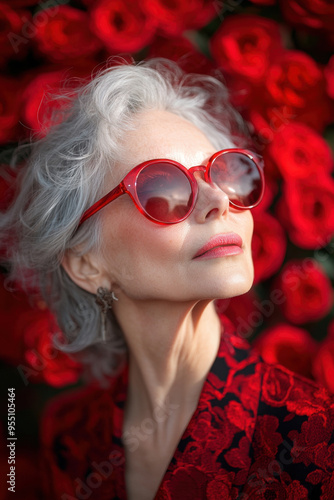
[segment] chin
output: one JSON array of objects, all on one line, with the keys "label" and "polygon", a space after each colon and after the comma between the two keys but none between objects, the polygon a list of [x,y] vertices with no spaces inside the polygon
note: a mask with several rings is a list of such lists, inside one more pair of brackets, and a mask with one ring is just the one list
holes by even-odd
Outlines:
[{"label": "chin", "polygon": [[234,287],[230,290],[229,298],[231,298],[237,296],[242,295],[246,293],[251,289],[253,282],[253,281],[246,285],[242,285]]},{"label": "chin", "polygon": [[238,275],[229,276],[229,278],[221,279],[217,285],[217,299],[226,299],[245,294],[250,290],[253,284],[254,278],[254,273],[253,268],[247,272],[243,273],[238,273]]}]

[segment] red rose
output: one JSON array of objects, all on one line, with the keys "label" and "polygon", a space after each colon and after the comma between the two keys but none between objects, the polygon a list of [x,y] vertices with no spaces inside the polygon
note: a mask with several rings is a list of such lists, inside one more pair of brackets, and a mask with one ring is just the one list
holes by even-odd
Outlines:
[{"label": "red rose", "polygon": [[175,0],[171,2],[167,2],[163,0],[144,0],[142,4],[143,8],[151,18],[155,19],[159,24],[159,29],[169,36],[180,36],[186,29],[197,29],[203,27],[217,15],[214,2],[210,0],[194,0],[189,2],[189,0]]},{"label": "red rose", "polygon": [[[220,472],[215,473],[214,479],[210,480],[207,485],[205,497],[208,500],[215,500],[225,498],[231,498],[232,493],[234,488],[232,488],[232,481],[233,473],[222,470],[218,471]],[[232,496],[232,498],[236,498],[238,496]]]},{"label": "red rose", "polygon": [[322,29],[332,31],[334,23],[334,6],[332,0],[280,0],[280,6],[284,15],[288,21],[297,26],[306,26],[313,29]]},{"label": "red rose", "polygon": [[[10,6],[4,2],[0,2],[0,44],[1,48],[0,63],[4,63],[4,61],[10,58],[14,58],[19,53],[21,48],[26,46],[28,40],[23,38],[22,29],[24,23],[22,17],[28,18],[29,14],[28,12],[15,12],[12,7],[14,6],[10,2]],[[23,46],[20,42],[20,38],[24,39]]]},{"label": "red rose", "polygon": [[211,51],[214,58],[219,65],[227,72],[242,77],[255,83],[263,82],[266,77],[269,66],[271,62],[282,50],[281,37],[278,23],[258,16],[246,15],[229,16],[214,35],[211,41]]},{"label": "red rose", "polygon": [[324,340],[321,344],[316,356],[313,362],[313,374],[317,382],[325,386],[330,393],[334,393],[334,338],[329,338]]},{"label": "red rose", "polygon": [[60,110],[64,103],[57,100],[50,103],[48,103],[48,96],[49,96],[59,93],[61,88],[61,84],[64,80],[65,76],[65,72],[62,70],[55,70],[57,71],[43,72],[32,78],[30,82],[25,89],[22,96],[23,105],[22,108],[22,120],[25,125],[34,131],[38,131],[44,134],[53,122],[51,118],[53,111]]},{"label": "red rose", "polygon": [[312,365],[313,359],[318,347],[316,342],[311,336],[307,330],[295,327],[288,324],[279,324],[263,331],[255,340],[253,345],[259,352],[266,362],[272,364],[279,364],[284,366],[290,370],[310,378],[312,375]]},{"label": "red rose", "polygon": [[264,152],[265,164],[269,163],[273,163],[281,175],[288,181],[292,178],[295,179],[304,179],[317,177],[330,174],[333,169],[333,161],[330,148],[325,140],[315,131],[303,124],[297,122],[293,122],[283,126],[274,135],[273,139]]},{"label": "red rose", "polygon": [[[296,119],[312,124],[313,122],[313,114],[323,113],[324,124],[330,123],[332,118],[331,113],[328,115],[328,107],[329,103],[326,93],[326,84],[323,72],[312,58],[303,52],[295,51],[284,51],[270,68],[267,76],[266,85],[268,92],[277,105],[286,105],[293,109],[296,114]],[[314,127],[319,123],[315,120]],[[319,125],[321,130],[324,125]],[[323,117],[318,116],[318,120]]]},{"label": "red rose", "polygon": [[204,498],[208,476],[197,468],[191,465],[186,466],[181,466],[177,467],[165,484],[165,488],[172,498],[177,498],[182,492],[182,500],[193,500],[195,491],[199,497]]},{"label": "red rose", "polygon": [[[252,290],[245,294],[228,299],[228,301],[218,301],[218,314],[222,313],[228,317],[231,322],[235,325],[235,331],[236,335],[244,339],[249,339],[252,335],[257,327],[261,326],[264,321],[264,317],[263,312],[260,311],[261,305],[253,288]],[[223,307],[219,307],[222,305],[223,303]]]},{"label": "red rose", "polygon": [[[64,91],[67,94],[81,84],[80,80],[88,78],[94,63],[91,63],[91,66],[87,65],[87,68],[73,68],[67,71],[63,69],[59,69],[52,71],[44,71],[36,75],[32,76],[22,95],[22,120],[25,126],[44,135],[51,125],[55,123],[55,117],[52,116],[54,112],[60,111],[65,109],[68,102],[66,98],[53,100],[50,98]],[[61,119],[61,113],[57,119]]]},{"label": "red rose", "polygon": [[208,439],[211,435],[213,431],[212,426],[212,416],[210,411],[209,413],[207,406],[209,402],[205,400],[205,402],[202,406],[199,419],[199,425],[194,426],[192,429],[191,436],[197,441],[204,441]]},{"label": "red rose", "polygon": [[249,424],[249,420],[251,419],[250,413],[244,409],[242,404],[236,401],[229,401],[224,409],[225,413],[226,411],[226,416],[230,423],[242,430],[246,431]]},{"label": "red rose", "polygon": [[303,52],[286,50],[272,60],[276,61],[268,68],[264,91],[261,99],[254,103],[249,111],[249,118],[258,133],[268,129],[275,133],[284,125],[292,121],[300,121],[321,132],[327,124],[332,122],[333,105],[327,94],[324,72],[312,58]]},{"label": "red rose", "polygon": [[283,187],[283,195],[277,207],[277,214],[279,219],[286,228],[292,242],[299,247],[309,249],[315,249],[324,247],[330,240],[334,234],[334,181],[331,177],[323,175],[321,178],[311,178],[285,183]]},{"label": "red rose", "polygon": [[333,428],[333,422],[329,412],[324,413],[324,410],[312,415],[302,424],[300,434],[297,430],[293,430],[288,433],[288,437],[292,440],[294,445],[291,452],[295,454],[295,463],[303,463],[307,466],[313,464],[326,471],[328,465],[332,468],[332,464],[328,464],[332,457],[330,455],[333,453],[329,453],[329,448],[333,448],[333,445],[328,446],[332,438]]},{"label": "red rose", "polygon": [[[209,401],[207,401],[204,408],[199,408],[200,413],[208,413],[208,420],[210,420],[208,427],[203,429],[201,421],[196,427],[191,428],[185,439],[187,439],[188,443],[185,447],[183,458],[184,463],[199,466],[203,464],[201,457],[201,451],[207,446],[209,446],[211,450],[213,458],[213,472],[218,472],[219,466],[216,461],[217,457],[225,450],[231,446],[236,428],[226,417],[223,411],[220,407],[215,407],[213,410]],[[217,434],[217,427],[224,428],[226,433]],[[202,428],[203,432],[199,435],[197,427]],[[214,399],[220,391],[211,394]],[[209,406],[209,412],[207,412],[207,407]],[[205,430],[208,431],[205,435]]]},{"label": "red rose", "polygon": [[19,94],[20,88],[17,80],[5,77],[0,77],[0,144],[4,144],[9,141],[16,141],[18,138],[20,128],[19,127],[19,113],[20,105]]},{"label": "red rose", "polygon": [[58,333],[53,316],[47,311],[43,311],[24,327],[23,335],[26,347],[25,358],[28,364],[27,366],[21,364],[21,376],[29,382],[44,382],[54,387],[60,387],[77,382],[81,371],[80,364],[77,363],[66,354],[53,347],[53,336]]},{"label": "red rose", "polygon": [[36,33],[33,39],[39,51],[53,61],[59,61],[71,59],[86,58],[96,53],[101,48],[101,43],[91,31],[89,25],[89,18],[88,14],[78,9],[64,5],[53,7],[39,12],[35,15],[32,21],[34,25],[34,19],[38,16],[41,18],[37,25],[37,19],[35,23],[36,29]]},{"label": "red rose", "polygon": [[176,61],[183,70],[190,73],[199,73],[208,74],[212,73],[215,68],[215,66],[210,60],[197,50],[191,42],[185,38],[181,38],[173,40],[161,37],[156,37],[151,45],[150,45],[148,57],[161,57]]},{"label": "red rose", "polygon": [[320,347],[314,360],[313,365],[313,374],[317,382],[325,386],[329,392],[334,393],[334,320],[329,325],[328,330],[327,337],[321,342]]},{"label": "red rose", "polygon": [[[293,386],[287,403],[287,411],[300,416],[309,416],[319,414],[324,411],[325,408],[332,404],[331,398],[326,389],[310,379],[306,380],[301,378],[296,382],[293,378],[291,382]],[[292,453],[299,453],[298,446],[296,446]]]},{"label": "red rose", "polygon": [[286,238],[283,229],[278,221],[268,213],[258,213],[253,214],[254,220],[254,232],[252,242],[252,253],[253,257],[255,274],[254,281],[255,284],[262,280],[266,279],[276,272],[280,267],[284,259],[286,251]]},{"label": "red rose", "polygon": [[52,332],[58,332],[54,319],[50,312],[45,309],[45,304],[41,302],[32,307],[26,294],[18,291],[13,294],[5,289],[2,278],[0,290],[0,317],[3,335],[3,340],[1,352],[1,358],[11,364],[16,365],[24,384],[42,382],[57,387],[77,382],[81,368],[79,364],[75,362],[65,354],[52,347]]},{"label": "red rose", "polygon": [[262,395],[264,402],[272,406],[277,406],[277,407],[285,405],[289,398],[294,385],[293,378],[293,374],[283,368],[277,369],[277,367],[269,365],[264,373],[263,380],[263,393]]},{"label": "red rose", "polygon": [[128,0],[97,0],[92,6],[90,12],[92,29],[105,45],[108,50],[113,53],[122,52],[134,52],[138,51],[150,43],[156,30],[156,21],[152,18],[147,16],[146,12],[142,8],[140,3],[135,3]]},{"label": "red rose", "polygon": [[282,291],[286,299],[282,304],[282,310],[287,319],[293,323],[300,324],[321,319],[329,312],[333,304],[333,293],[330,280],[316,261],[309,258],[301,260],[289,261],[284,267],[275,283],[277,288]]}]

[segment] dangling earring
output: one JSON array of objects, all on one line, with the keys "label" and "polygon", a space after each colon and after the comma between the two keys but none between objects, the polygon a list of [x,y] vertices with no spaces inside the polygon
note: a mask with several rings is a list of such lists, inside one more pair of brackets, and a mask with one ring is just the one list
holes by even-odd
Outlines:
[{"label": "dangling earring", "polygon": [[100,308],[102,316],[102,340],[104,341],[106,340],[107,320],[107,314],[108,310],[112,308],[113,301],[118,301],[118,299],[115,295],[113,291],[111,292],[107,289],[99,286],[96,296],[95,301]]}]

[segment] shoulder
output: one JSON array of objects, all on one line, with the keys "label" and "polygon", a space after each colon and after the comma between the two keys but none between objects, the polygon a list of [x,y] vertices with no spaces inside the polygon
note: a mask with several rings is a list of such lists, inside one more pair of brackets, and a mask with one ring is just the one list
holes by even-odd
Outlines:
[{"label": "shoulder", "polygon": [[65,498],[75,498],[79,491],[89,491],[88,477],[96,475],[96,471],[91,465],[104,463],[109,456],[108,470],[112,469],[121,458],[121,454],[117,450],[117,444],[113,441],[115,424],[119,418],[120,410],[114,400],[115,383],[106,388],[101,388],[95,384],[62,394],[54,399],[45,410],[41,423],[41,429],[42,479],[44,492],[49,499],[64,498],[60,495],[66,492]]},{"label": "shoulder", "polygon": [[318,413],[327,412],[329,416],[334,410],[334,398],[327,391],[324,387],[320,386],[311,380],[292,372],[284,367],[279,365],[270,365],[261,361],[262,383],[262,390],[261,401],[263,407],[272,408],[286,407],[288,411],[302,417],[309,417]]},{"label": "shoulder", "polygon": [[279,365],[270,365],[264,362],[257,352],[249,346],[248,342],[235,336],[232,331],[227,333],[221,355],[233,373],[235,393],[245,400],[254,392],[253,387],[256,387],[256,411],[254,406],[255,423],[252,432],[249,454],[251,462],[242,491],[242,500],[253,498],[265,499],[270,497],[276,500],[283,498],[298,498],[302,499],[313,498],[328,500],[334,498],[334,398],[322,387],[310,380],[298,375]]},{"label": "shoulder", "polygon": [[316,498],[327,499],[334,498],[334,399],[323,387],[278,365],[269,365],[260,360],[258,367],[262,374],[261,393],[252,444],[253,459],[244,492],[255,494],[260,498],[265,498],[269,491],[275,492],[279,495],[288,495],[288,498]]},{"label": "shoulder", "polygon": [[63,434],[71,429],[76,429],[84,427],[89,427],[90,419],[92,418],[97,419],[102,417],[105,412],[111,409],[112,403],[112,391],[104,389],[94,384],[92,385],[65,392],[53,398],[44,411],[41,424],[42,438],[44,444],[48,445],[52,436]]},{"label": "shoulder", "polygon": [[228,367],[231,372],[248,374],[256,373],[259,386],[259,413],[266,412],[272,412],[281,415],[284,407],[289,413],[302,417],[309,417],[322,412],[330,416],[334,410],[334,396],[330,395],[326,389],[311,380],[292,372],[281,365],[271,365],[264,362],[258,352],[244,339],[236,335],[233,325],[225,316],[222,321],[224,331],[218,356]]}]

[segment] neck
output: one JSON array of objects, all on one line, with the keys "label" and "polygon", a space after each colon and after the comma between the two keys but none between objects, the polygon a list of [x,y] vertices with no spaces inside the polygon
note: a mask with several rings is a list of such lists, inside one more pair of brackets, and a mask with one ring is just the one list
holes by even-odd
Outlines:
[{"label": "neck", "polygon": [[162,407],[181,408],[188,413],[195,409],[203,384],[217,353],[220,341],[221,329],[220,323],[212,302],[206,301],[185,304],[175,303],[160,303],[156,301],[152,303],[141,302],[129,308],[129,304],[124,304],[124,315],[118,306],[115,313],[125,336],[129,349],[129,382],[126,413],[128,424],[133,424],[155,414]]}]

